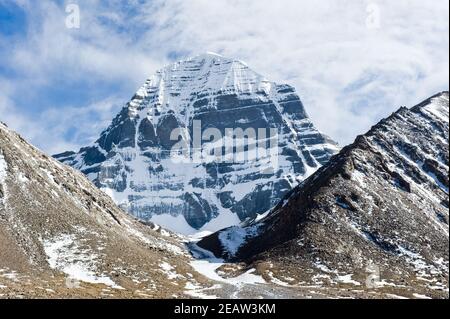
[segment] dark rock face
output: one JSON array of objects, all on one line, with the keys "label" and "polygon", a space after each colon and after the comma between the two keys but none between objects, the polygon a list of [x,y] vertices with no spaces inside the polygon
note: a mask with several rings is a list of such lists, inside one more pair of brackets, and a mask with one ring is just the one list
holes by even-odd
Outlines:
[{"label": "dark rock face", "polygon": [[139,135],[138,146],[142,149],[144,149],[148,147],[154,147],[158,145],[158,142],[154,126],[153,125],[148,119],[144,119],[141,123],[139,129]]},{"label": "dark rock face", "polygon": [[185,208],[183,212],[185,219],[188,220],[190,225],[195,228],[201,228],[204,224],[206,220],[210,220],[215,217],[216,217],[218,213],[217,208],[213,207],[205,200],[201,198],[201,194],[191,193],[185,193]]},{"label": "dark rock face", "polygon": [[[66,153],[54,156],[59,160],[82,171],[98,186],[111,195],[120,206],[132,214],[144,220],[153,220],[171,229],[184,233],[203,228],[208,230],[208,223],[217,218],[215,230],[261,214],[272,208],[290,190],[326,162],[338,150],[335,143],[315,129],[294,89],[287,85],[279,85],[268,81],[241,62],[210,54],[177,63],[162,70],[149,79],[117,117],[94,145],[82,149],[77,153]],[[220,134],[218,149],[224,149],[228,129],[241,129],[242,136],[232,133],[236,146],[246,141],[248,131],[262,129],[268,139],[271,127],[278,132],[277,154],[278,164],[268,157],[238,160],[219,158],[187,163],[174,163],[172,148],[182,142],[196,150],[194,125],[198,124],[205,143],[216,140],[216,135]],[[180,135],[171,136],[178,128]],[[264,170],[265,165],[273,170]]]},{"label": "dark rock face", "polygon": [[[245,261],[260,268],[269,267],[276,278],[291,277],[306,285],[312,284],[327,287],[345,283],[356,289],[380,289],[410,297],[425,295],[435,297],[448,297],[449,227],[448,223],[449,171],[449,92],[443,92],[410,109],[403,108],[375,126],[366,134],[357,138],[355,143],[345,148],[301,185],[289,192],[285,199],[263,219],[248,223],[244,228],[222,230],[202,240],[198,245],[213,252],[218,256],[228,259]],[[237,238],[236,234],[240,234],[238,243],[230,246],[228,238]]]}]

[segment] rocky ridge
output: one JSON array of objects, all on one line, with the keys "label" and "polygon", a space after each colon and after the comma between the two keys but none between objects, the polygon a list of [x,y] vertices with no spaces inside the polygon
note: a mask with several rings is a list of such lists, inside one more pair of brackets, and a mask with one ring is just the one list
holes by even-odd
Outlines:
[{"label": "rocky ridge", "polygon": [[448,298],[449,222],[449,97],[448,92],[443,92],[410,109],[404,107],[376,125],[366,134],[358,137],[354,143],[346,147],[327,164],[291,192],[266,216],[240,226],[226,229],[203,239],[198,245],[227,260],[240,261],[257,269],[261,273],[270,273],[274,282],[284,282],[287,286],[346,287],[349,291],[364,292],[369,294],[413,298],[429,297]]}]

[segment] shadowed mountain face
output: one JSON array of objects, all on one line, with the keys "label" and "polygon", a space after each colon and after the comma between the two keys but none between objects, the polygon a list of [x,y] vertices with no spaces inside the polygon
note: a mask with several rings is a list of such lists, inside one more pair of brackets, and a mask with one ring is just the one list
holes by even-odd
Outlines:
[{"label": "shadowed mountain face", "polygon": [[[200,230],[217,230],[266,212],[279,202],[290,190],[324,164],[338,151],[336,144],[313,127],[298,96],[292,87],[270,82],[250,69],[242,62],[212,54],[206,54],[167,66],[149,79],[93,145],[83,148],[77,153],[69,152],[55,156],[58,160],[82,171],[100,188],[110,195],[121,207],[140,219],[153,221],[181,233],[190,233]],[[245,135],[232,134],[232,159],[208,159],[180,164],[175,161],[173,149],[180,141],[191,147],[194,151],[203,146],[195,144],[196,124],[205,141],[212,141],[217,134],[223,135],[214,140],[214,145],[225,150],[228,142],[227,129],[241,129]],[[257,145],[258,157],[235,160],[249,151],[247,147],[236,148],[249,142],[245,133],[251,131],[267,134],[265,140],[259,133],[256,138],[269,147],[270,128],[277,132],[274,149],[277,158],[260,155],[261,145]],[[176,129],[183,133],[171,138]]]},{"label": "shadowed mountain face", "polygon": [[[19,136],[0,123],[0,298],[20,298],[87,297],[98,298],[102,297],[169,298],[174,294],[183,293],[185,284],[194,277],[179,276],[172,278],[173,274],[195,273],[188,264],[189,257],[180,238],[152,225],[144,225],[118,208],[108,196],[99,190],[82,174],[45,155],[27,143]],[[167,285],[168,275],[177,285]]]},{"label": "shadowed mountain face", "polygon": [[324,286],[328,287],[345,284],[350,290],[364,287],[369,291],[385,291],[410,297],[419,297],[423,295],[448,298],[449,239],[449,96],[445,91],[410,109],[403,108],[376,125],[366,134],[357,138],[353,144],[345,148],[328,163],[303,183],[288,194],[286,198],[264,218],[239,227],[229,228],[203,239],[198,245],[213,252],[218,256],[233,260],[243,260],[263,270],[269,270],[275,279],[295,284]]}]

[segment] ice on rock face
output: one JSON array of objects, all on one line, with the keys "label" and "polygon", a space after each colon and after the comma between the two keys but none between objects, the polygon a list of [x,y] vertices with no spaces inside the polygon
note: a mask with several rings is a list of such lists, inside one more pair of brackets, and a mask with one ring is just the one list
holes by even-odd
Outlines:
[{"label": "ice on rock face", "polygon": [[[167,66],[149,78],[93,145],[83,148],[77,153],[71,152],[55,155],[57,159],[82,171],[100,188],[104,190],[125,210],[143,220],[167,221],[176,220],[174,231],[188,234],[200,230],[214,231],[266,212],[280,200],[287,192],[329,160],[337,150],[337,144],[315,129],[294,89],[290,85],[273,83],[252,70],[243,62],[208,53]],[[243,133],[250,129],[263,129],[269,138],[270,128],[278,131],[276,147],[276,166],[271,158],[259,157],[248,160],[208,160],[179,163],[174,160],[172,150],[180,141],[196,150],[194,125],[199,125],[200,136],[211,129],[222,134],[214,145],[225,146],[227,129],[242,129]],[[234,140],[236,147],[247,141],[244,135]],[[203,148],[214,136],[203,136]],[[273,166],[273,170],[268,172],[262,169],[269,164]],[[171,136],[177,129],[180,133],[175,140]],[[171,229],[172,223],[161,225]],[[163,218],[168,215],[174,218]]]}]

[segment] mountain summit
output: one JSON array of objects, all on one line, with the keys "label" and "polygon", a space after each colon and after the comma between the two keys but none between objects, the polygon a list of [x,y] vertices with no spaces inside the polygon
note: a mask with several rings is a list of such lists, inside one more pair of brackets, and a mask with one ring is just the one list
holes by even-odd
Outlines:
[{"label": "mountain summit", "polygon": [[[58,160],[82,171],[100,188],[110,195],[123,209],[143,220],[150,220],[176,231],[187,234],[202,230],[214,231],[266,212],[279,202],[285,194],[329,160],[338,150],[336,143],[318,131],[310,121],[300,99],[291,86],[271,82],[251,69],[243,62],[209,53],[175,63],[164,68],[148,79],[95,143],[76,152],[68,152],[54,156]],[[219,156],[210,150],[225,150],[225,156]],[[184,154],[185,161],[175,161],[178,153]],[[256,156],[247,155],[254,149]]]}]

